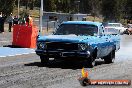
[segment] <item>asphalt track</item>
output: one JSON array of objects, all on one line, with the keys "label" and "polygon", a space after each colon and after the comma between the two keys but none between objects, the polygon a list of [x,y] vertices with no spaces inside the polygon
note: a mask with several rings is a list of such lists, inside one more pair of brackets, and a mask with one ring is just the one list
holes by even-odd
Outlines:
[{"label": "asphalt track", "polygon": [[7,32],[7,29],[6,31],[5,29],[6,32],[3,34],[1,32],[0,37],[0,57],[14,56],[19,55],[24,55],[22,54],[26,55],[25,54],[35,53],[35,51],[34,53],[35,49],[23,48],[11,48],[12,44],[12,31],[11,33]]},{"label": "asphalt track", "polygon": [[[32,54],[20,55],[3,57],[0,57],[0,88],[84,88],[79,84],[78,79],[81,75],[81,70],[83,66],[84,68],[84,63],[82,62],[74,61],[76,62],[68,61],[59,61],[53,60],[51,59],[49,63],[47,65],[45,64],[41,64],[40,61],[39,57],[34,53],[30,53]],[[88,70],[90,79],[127,79],[132,80],[132,53],[131,55],[132,49],[132,36],[130,35],[122,35],[121,38],[121,49],[117,52],[116,53],[116,58],[115,63],[109,64],[104,64],[104,62],[100,60],[95,62],[98,64],[93,68],[91,68],[85,67],[85,70]],[[131,86],[88,86],[85,88],[132,88],[132,84]],[[11,40],[5,32],[5,35],[0,34],[0,39],[3,40],[1,38],[7,38],[6,41],[8,42],[0,42],[1,48],[3,45],[7,45],[11,44]],[[6,37],[1,37],[4,36]]]}]

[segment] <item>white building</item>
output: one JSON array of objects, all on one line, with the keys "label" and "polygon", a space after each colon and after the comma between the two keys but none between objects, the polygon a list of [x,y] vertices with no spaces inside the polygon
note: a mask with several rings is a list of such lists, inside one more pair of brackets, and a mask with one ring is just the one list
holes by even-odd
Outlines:
[{"label": "white building", "polygon": [[85,20],[83,19],[87,17],[87,14],[74,14],[64,13],[50,12],[44,12],[43,15],[43,21],[58,21],[60,23],[64,21],[76,21],[76,20],[80,21]]}]

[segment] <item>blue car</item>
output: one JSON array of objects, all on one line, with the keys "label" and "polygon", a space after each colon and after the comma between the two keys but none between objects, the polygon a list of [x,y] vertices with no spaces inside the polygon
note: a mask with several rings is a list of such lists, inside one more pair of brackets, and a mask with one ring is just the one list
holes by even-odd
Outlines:
[{"label": "blue car", "polygon": [[44,36],[39,37],[37,41],[37,45],[36,54],[39,55],[42,63],[48,63],[49,59],[49,58],[69,60],[75,59],[78,60],[84,60],[88,63],[86,64],[93,67],[95,64],[95,59],[100,59],[98,58],[104,59],[105,63],[113,63],[115,58],[115,51],[119,50],[120,46],[120,38],[118,34],[109,34],[105,33],[105,29],[101,22],[80,21],[66,21],[68,22],[63,22],[59,27],[52,35]]}]

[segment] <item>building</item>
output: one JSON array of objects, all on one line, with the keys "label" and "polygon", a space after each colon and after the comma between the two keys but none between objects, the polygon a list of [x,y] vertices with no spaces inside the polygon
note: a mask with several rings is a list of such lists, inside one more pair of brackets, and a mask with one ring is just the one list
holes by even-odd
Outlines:
[{"label": "building", "polygon": [[80,21],[84,20],[85,17],[86,19],[87,15],[88,14],[79,14],[81,13],[77,14],[74,14],[64,13],[50,12],[44,12],[43,15],[43,21],[56,21],[60,23],[62,23],[64,21],[78,21],[76,20]]}]

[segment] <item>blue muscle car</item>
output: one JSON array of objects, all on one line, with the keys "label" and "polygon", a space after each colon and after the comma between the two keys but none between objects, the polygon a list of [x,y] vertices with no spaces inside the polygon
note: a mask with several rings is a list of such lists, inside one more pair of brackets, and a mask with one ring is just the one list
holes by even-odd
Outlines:
[{"label": "blue muscle car", "polygon": [[90,66],[94,66],[95,64],[95,59],[100,59],[98,58],[105,59],[103,60],[107,63],[113,63],[113,62],[115,58],[115,51],[119,50],[120,46],[120,39],[119,35],[105,34],[105,29],[101,22],[80,21],[69,21],[67,22],[63,22],[59,27],[52,35],[44,36],[39,37],[37,41],[37,45],[36,54],[39,55],[42,63],[47,63],[49,60],[49,58],[62,59],[63,59],[67,60],[68,58],[73,59],[79,59],[86,60],[88,65]]}]

